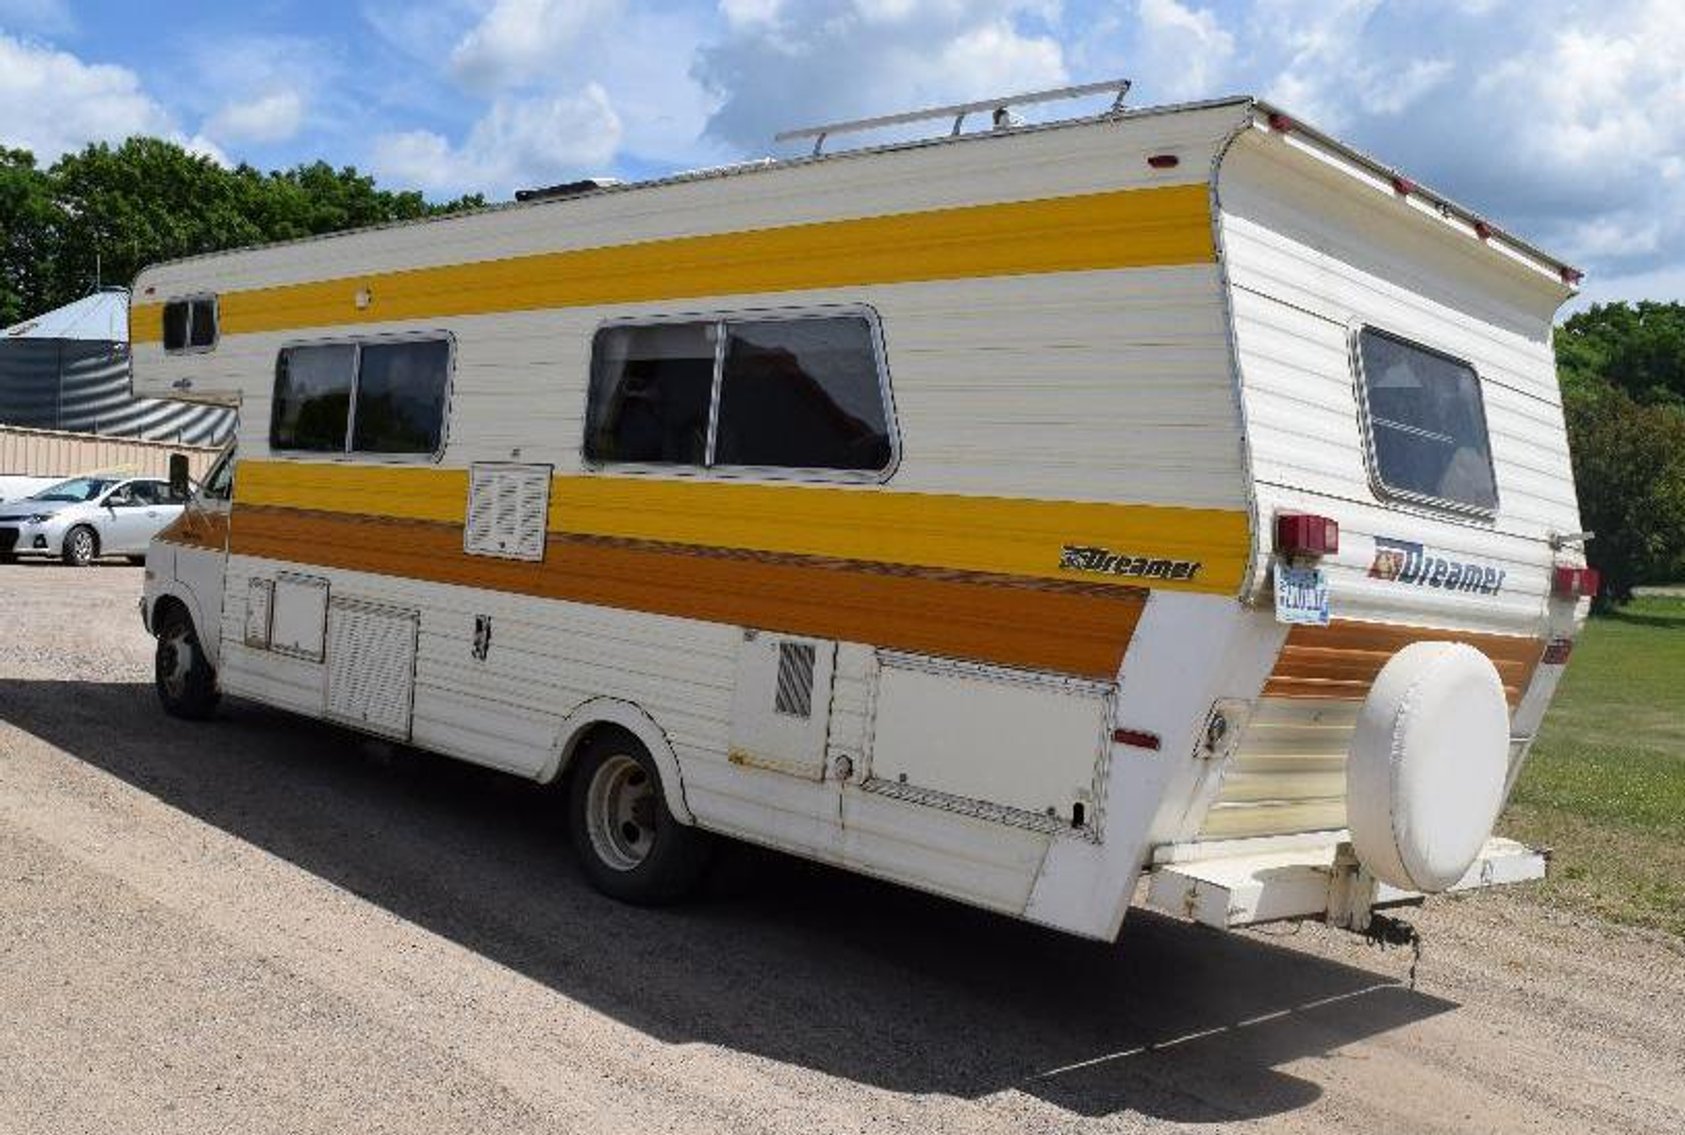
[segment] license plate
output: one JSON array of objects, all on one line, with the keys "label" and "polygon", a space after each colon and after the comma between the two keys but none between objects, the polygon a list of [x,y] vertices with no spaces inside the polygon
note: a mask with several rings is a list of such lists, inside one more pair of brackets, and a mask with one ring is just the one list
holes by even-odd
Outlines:
[{"label": "license plate", "polygon": [[1329,592],[1326,577],[1322,569],[1314,567],[1297,567],[1278,561],[1275,565],[1275,600],[1277,621],[1287,624],[1326,626],[1329,622]]}]

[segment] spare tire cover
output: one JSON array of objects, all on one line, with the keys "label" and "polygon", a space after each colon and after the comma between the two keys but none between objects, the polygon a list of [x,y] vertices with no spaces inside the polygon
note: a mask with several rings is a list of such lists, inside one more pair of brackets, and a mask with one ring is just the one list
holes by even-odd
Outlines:
[{"label": "spare tire cover", "polygon": [[1501,809],[1507,776],[1509,713],[1501,680],[1491,660],[1470,645],[1445,642],[1417,642],[1399,651],[1385,664],[1361,709],[1349,752],[1347,770],[1348,822],[1357,859],[1378,879],[1403,889],[1438,893],[1458,881],[1476,859]]}]

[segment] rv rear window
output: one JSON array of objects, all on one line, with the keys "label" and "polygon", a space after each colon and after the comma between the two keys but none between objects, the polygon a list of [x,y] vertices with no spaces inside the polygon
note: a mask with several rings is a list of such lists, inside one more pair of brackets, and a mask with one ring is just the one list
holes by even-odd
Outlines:
[{"label": "rv rear window", "polygon": [[1379,491],[1386,496],[1488,513],[1496,509],[1497,495],[1480,381],[1470,364],[1373,328],[1364,328],[1358,338],[1358,354],[1373,478]]},{"label": "rv rear window", "polygon": [[403,339],[341,342],[286,347],[279,352],[271,414],[270,445],[277,451],[429,455],[437,453],[443,444],[452,349],[448,338]]},{"label": "rv rear window", "polygon": [[594,342],[585,445],[585,457],[592,462],[875,473],[888,469],[893,457],[887,393],[873,326],[866,316],[826,314],[613,325],[600,330]]},{"label": "rv rear window", "polygon": [[218,317],[217,302],[214,295],[167,301],[163,310],[163,343],[166,351],[206,350],[215,346],[218,334]]}]

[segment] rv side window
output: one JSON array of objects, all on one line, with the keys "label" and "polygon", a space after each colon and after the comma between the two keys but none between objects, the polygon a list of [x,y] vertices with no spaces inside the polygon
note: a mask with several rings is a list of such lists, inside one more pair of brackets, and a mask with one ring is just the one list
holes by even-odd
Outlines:
[{"label": "rv side window", "polygon": [[608,326],[594,339],[584,456],[592,462],[879,473],[891,466],[893,454],[886,390],[873,328],[866,316],[828,314]]},{"label": "rv side window", "polygon": [[271,418],[270,445],[277,451],[429,455],[437,453],[443,443],[452,348],[447,337],[304,345],[283,348],[278,357]]},{"label": "rv side window", "polygon": [[449,341],[438,339],[369,344],[361,347],[356,384],[353,448],[355,452],[433,454],[442,442],[450,352]]},{"label": "rv side window", "polygon": [[274,449],[322,452],[345,452],[357,347],[351,343],[283,348],[278,358],[269,443]]},{"label": "rv side window", "polygon": [[1470,364],[1373,328],[1364,328],[1359,335],[1358,354],[1373,478],[1383,495],[1491,513],[1497,506],[1497,495],[1480,381]]},{"label": "rv side window", "polygon": [[869,324],[858,316],[727,324],[714,461],[723,465],[878,471],[887,467],[892,456],[883,396]]},{"label": "rv side window", "polygon": [[163,343],[166,351],[208,350],[216,344],[218,332],[218,317],[217,302],[214,295],[169,301],[163,307]]},{"label": "rv side window", "polygon": [[594,341],[585,455],[592,461],[703,465],[705,461],[718,325],[711,323],[662,323],[637,326],[614,326],[599,331]]}]

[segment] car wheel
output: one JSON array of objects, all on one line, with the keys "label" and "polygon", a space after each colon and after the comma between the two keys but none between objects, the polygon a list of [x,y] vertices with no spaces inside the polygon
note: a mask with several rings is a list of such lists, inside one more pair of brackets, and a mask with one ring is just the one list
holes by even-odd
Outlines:
[{"label": "car wheel", "polygon": [[65,564],[75,567],[87,567],[98,554],[98,537],[92,529],[84,525],[77,525],[66,533],[61,550],[61,558]]},{"label": "car wheel", "polygon": [[179,607],[173,607],[163,617],[157,629],[158,636],[155,654],[155,688],[165,711],[174,716],[192,720],[204,720],[212,715],[219,699],[214,670],[205,656],[187,613]]},{"label": "car wheel", "polygon": [[606,728],[587,741],[585,750],[577,756],[569,792],[569,829],[589,882],[601,892],[622,901],[639,905],[659,905],[676,901],[694,888],[706,870],[713,844],[708,834],[679,822],[666,805],[657,766],[645,747],[627,731]]}]

